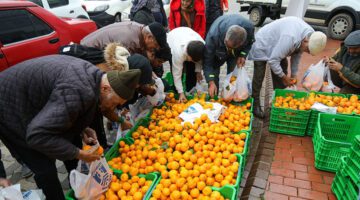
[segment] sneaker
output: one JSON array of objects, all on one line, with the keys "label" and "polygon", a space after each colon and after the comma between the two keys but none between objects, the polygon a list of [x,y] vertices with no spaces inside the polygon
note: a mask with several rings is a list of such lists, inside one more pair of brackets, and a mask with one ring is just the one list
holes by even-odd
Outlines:
[{"label": "sneaker", "polygon": [[33,175],[33,172],[24,164],[23,166],[22,164],[22,168],[21,177],[23,178],[27,178]]}]

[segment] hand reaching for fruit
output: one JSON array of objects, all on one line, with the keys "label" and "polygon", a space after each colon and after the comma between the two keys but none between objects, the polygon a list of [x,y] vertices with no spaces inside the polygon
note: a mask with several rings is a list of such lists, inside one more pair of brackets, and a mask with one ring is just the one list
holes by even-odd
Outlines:
[{"label": "hand reaching for fruit", "polygon": [[78,155],[77,158],[79,160],[85,161],[85,162],[89,163],[100,159],[100,155],[99,155],[96,153],[91,153],[87,151],[83,150],[80,150]]}]

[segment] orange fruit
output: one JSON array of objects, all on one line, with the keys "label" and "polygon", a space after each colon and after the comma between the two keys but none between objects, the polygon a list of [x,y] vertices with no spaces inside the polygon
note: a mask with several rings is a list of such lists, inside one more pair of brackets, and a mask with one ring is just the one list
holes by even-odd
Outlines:
[{"label": "orange fruit", "polygon": [[212,192],[212,189],[208,186],[206,186],[202,191],[203,194],[207,196],[210,196]]},{"label": "orange fruit", "polygon": [[196,188],[192,189],[190,192],[190,196],[194,198],[197,198],[198,197],[200,193],[198,189]]}]

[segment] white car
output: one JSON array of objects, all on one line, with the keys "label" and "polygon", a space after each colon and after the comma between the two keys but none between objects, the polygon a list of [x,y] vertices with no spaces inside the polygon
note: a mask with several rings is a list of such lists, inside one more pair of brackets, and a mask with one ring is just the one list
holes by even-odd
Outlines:
[{"label": "white car", "polygon": [[80,0],[28,0],[38,5],[51,12],[57,16],[61,17],[76,18],[80,18],[89,19],[89,15],[88,14],[82,6]]},{"label": "white car", "polygon": [[[91,19],[96,22],[98,28],[111,24],[115,22],[119,22],[122,21],[122,18],[124,14],[123,11],[132,5],[131,0],[81,0],[81,2],[86,9]],[[127,14],[124,15],[128,15],[128,12]]]},{"label": "white car", "polygon": [[[310,0],[304,17],[305,21],[311,24],[316,25],[327,26],[329,37],[336,39],[345,39],[348,34],[352,31],[360,28],[360,0]],[[247,11],[250,16],[250,20],[257,26],[261,26],[267,16],[273,19],[278,19],[282,13],[283,15],[290,1],[291,0],[236,0],[241,6],[241,11]]]}]

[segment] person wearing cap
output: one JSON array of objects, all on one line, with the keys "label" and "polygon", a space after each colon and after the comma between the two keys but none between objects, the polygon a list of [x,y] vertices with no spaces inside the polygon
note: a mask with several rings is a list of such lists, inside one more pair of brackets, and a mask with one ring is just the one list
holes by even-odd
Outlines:
[{"label": "person wearing cap", "polygon": [[[274,89],[278,88],[282,89],[292,85],[295,83],[292,79],[296,79],[299,64],[302,53],[305,52],[315,55],[319,54],[325,48],[327,39],[326,35],[320,32],[315,32],[313,28],[301,19],[296,17],[285,17],[268,24],[261,28],[255,35],[255,41],[249,53],[248,59],[254,61],[254,68],[252,86],[252,95],[254,99],[254,113],[258,118],[263,118],[264,114],[260,107],[260,94],[267,64],[270,66]],[[291,56],[291,79],[288,75],[288,64],[287,57]]]},{"label": "person wearing cap", "polygon": [[326,58],[325,61],[327,65],[330,68],[331,78],[334,84],[340,88],[340,93],[351,94],[360,94],[360,30],[350,33],[341,45],[340,49],[337,52],[332,58]]},{"label": "person wearing cap", "polygon": [[207,35],[205,42],[205,50],[203,62],[203,69],[205,78],[209,86],[209,94],[212,98],[217,94],[219,86],[220,67],[226,62],[227,66],[227,73],[232,72],[235,66],[242,67],[245,63],[246,57],[251,48],[254,36],[254,25],[247,19],[238,14],[230,14],[219,17],[212,25]]},{"label": "person wearing cap", "polygon": [[166,37],[166,32],[164,28],[160,23],[154,22],[146,26],[135,22],[129,21],[131,22],[121,22],[112,24],[104,27],[96,31],[91,33],[87,36],[81,40],[80,44],[88,47],[94,47],[103,50],[110,43],[116,42],[122,45],[132,54],[137,53],[147,57],[152,63],[156,62],[155,51],[160,50],[158,49],[168,48]]},{"label": "person wearing cap", "polygon": [[94,119],[96,113],[114,109],[123,104],[132,97],[140,78],[140,70],[133,70],[125,72],[111,71],[104,73],[91,63],[74,57],[62,55],[50,55],[29,60],[20,63],[0,73],[0,138],[12,154],[16,153],[20,158],[35,174],[34,178],[37,185],[44,192],[46,199],[61,200],[65,199],[61,185],[57,175],[56,160],[63,160],[68,172],[76,168],[78,159],[87,162],[91,162],[100,158],[97,154],[89,153],[81,149],[82,141],[87,144],[94,144],[97,140],[94,130],[88,128]]},{"label": "person wearing cap", "polygon": [[179,101],[182,102],[186,101],[186,97],[184,93],[182,82],[182,77],[183,71],[185,71],[186,77],[186,90],[189,91],[195,86],[197,81],[202,81],[202,63],[203,55],[205,48],[205,42],[199,34],[190,28],[186,27],[180,27],[176,28],[169,32],[167,39],[171,50],[172,58],[172,62],[171,71],[173,76],[174,82],[176,89],[179,94]]}]

